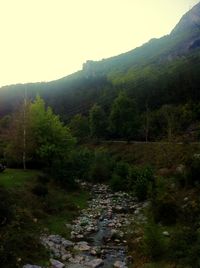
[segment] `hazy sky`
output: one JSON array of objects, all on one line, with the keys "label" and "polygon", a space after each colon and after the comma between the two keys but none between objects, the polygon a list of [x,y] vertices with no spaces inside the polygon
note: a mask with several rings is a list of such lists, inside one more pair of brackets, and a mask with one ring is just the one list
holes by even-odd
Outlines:
[{"label": "hazy sky", "polygon": [[0,86],[10,84],[24,82],[47,81],[56,79],[67,75],[82,68],[82,63],[88,60],[97,60],[119,54],[130,50],[154,37],[159,37],[169,33],[184,13],[188,11],[193,5],[199,2],[199,0],[86,0],[0,0]]}]

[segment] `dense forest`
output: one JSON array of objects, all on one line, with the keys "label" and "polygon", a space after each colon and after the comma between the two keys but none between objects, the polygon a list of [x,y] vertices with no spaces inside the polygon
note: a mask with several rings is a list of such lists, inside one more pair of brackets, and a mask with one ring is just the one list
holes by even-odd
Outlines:
[{"label": "dense forest", "polygon": [[82,70],[59,80],[48,82],[5,86],[0,89],[0,260],[1,268],[39,268],[43,267],[60,268],[112,267],[119,268],[135,267],[152,268],[200,268],[200,207],[199,203],[200,185],[199,179],[200,169],[200,96],[199,92],[200,76],[200,3],[184,15],[170,34],[159,39],[153,39],[142,46],[121,55],[97,62],[89,61],[84,64]]}]

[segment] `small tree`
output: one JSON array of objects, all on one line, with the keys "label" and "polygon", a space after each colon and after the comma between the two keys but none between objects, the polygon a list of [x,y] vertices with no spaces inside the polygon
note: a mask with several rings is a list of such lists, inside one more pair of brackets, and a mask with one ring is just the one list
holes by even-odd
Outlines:
[{"label": "small tree", "polygon": [[[35,160],[40,162],[46,166],[50,166],[57,159],[64,159],[68,154],[71,150],[75,142],[75,140],[72,136],[68,128],[60,121],[59,116],[55,115],[50,107],[46,109],[44,101],[38,96],[35,101],[26,105],[26,157],[26,161]],[[11,126],[11,134],[9,138],[9,145],[7,149],[7,156],[20,165],[24,151],[24,147],[23,132],[24,127],[21,120],[23,117],[23,112],[21,111],[13,116],[13,123]]]},{"label": "small tree", "polygon": [[90,134],[89,122],[87,117],[80,115],[82,114],[76,114],[71,120],[69,124],[69,127],[72,133],[77,139],[78,141],[82,141],[88,138]]},{"label": "small tree", "polygon": [[116,137],[120,138],[124,138],[128,140],[132,139],[135,135],[137,131],[138,127],[137,112],[136,105],[135,101],[130,99],[124,92],[120,92],[118,96],[114,101],[112,105],[111,111],[109,119],[110,123],[110,130],[112,134]]},{"label": "small tree", "polygon": [[99,105],[95,104],[91,109],[89,113],[89,119],[90,131],[91,137],[99,139],[100,138],[104,138],[106,134],[107,124],[107,120],[106,115],[103,109]]}]

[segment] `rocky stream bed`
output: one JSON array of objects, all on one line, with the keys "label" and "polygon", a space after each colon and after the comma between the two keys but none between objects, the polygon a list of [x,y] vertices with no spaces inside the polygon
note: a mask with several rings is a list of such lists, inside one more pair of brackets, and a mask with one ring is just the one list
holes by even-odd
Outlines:
[{"label": "rocky stream bed", "polygon": [[[135,220],[145,221],[145,218],[142,212],[143,207],[147,205],[144,203],[139,203],[132,197],[126,193],[121,192],[113,193],[110,190],[108,186],[102,184],[90,185],[92,184],[81,183],[81,186],[90,190],[91,194],[91,199],[88,203],[88,208],[81,211],[80,215],[71,225],[67,224],[66,227],[71,229],[71,239],[67,240],[59,235],[42,235],[41,242],[50,252],[51,256],[50,260],[51,268],[95,268],[100,267],[109,268],[113,267],[118,268],[127,268],[132,261],[130,256],[127,253],[127,248],[126,233],[131,222]],[[27,264],[22,267],[24,268],[41,268],[40,266]]]}]

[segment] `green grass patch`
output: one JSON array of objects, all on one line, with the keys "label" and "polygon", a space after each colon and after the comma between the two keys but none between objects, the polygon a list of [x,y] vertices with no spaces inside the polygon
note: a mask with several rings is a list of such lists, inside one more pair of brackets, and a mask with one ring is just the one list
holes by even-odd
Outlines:
[{"label": "green grass patch", "polygon": [[0,185],[6,187],[6,188],[21,187],[29,183],[32,183],[36,179],[40,172],[36,170],[24,170],[26,171],[19,169],[6,169],[4,172],[0,173]]},{"label": "green grass patch", "polygon": [[[67,229],[66,223],[71,223],[74,218],[77,217],[81,209],[87,207],[87,201],[89,197],[89,193],[78,188],[76,191],[68,192],[55,185],[51,180],[43,185],[48,189],[47,195],[43,196],[39,196],[31,190],[38,184],[38,176],[42,173],[39,171],[27,170],[27,171],[12,169],[7,169],[2,173],[0,175],[0,185],[5,197],[10,200],[9,207],[11,212],[10,217],[10,221],[3,226],[0,226],[0,237],[3,242],[0,248],[0,262],[2,266],[8,268],[21,267],[27,263],[39,264],[44,265],[48,260],[48,254],[39,241],[40,234],[46,232],[50,234],[59,234],[68,238],[71,230]],[[0,203],[0,209],[4,207],[6,203]],[[20,263],[15,262],[19,258],[21,259]],[[8,207],[2,211],[7,211]]]}]

